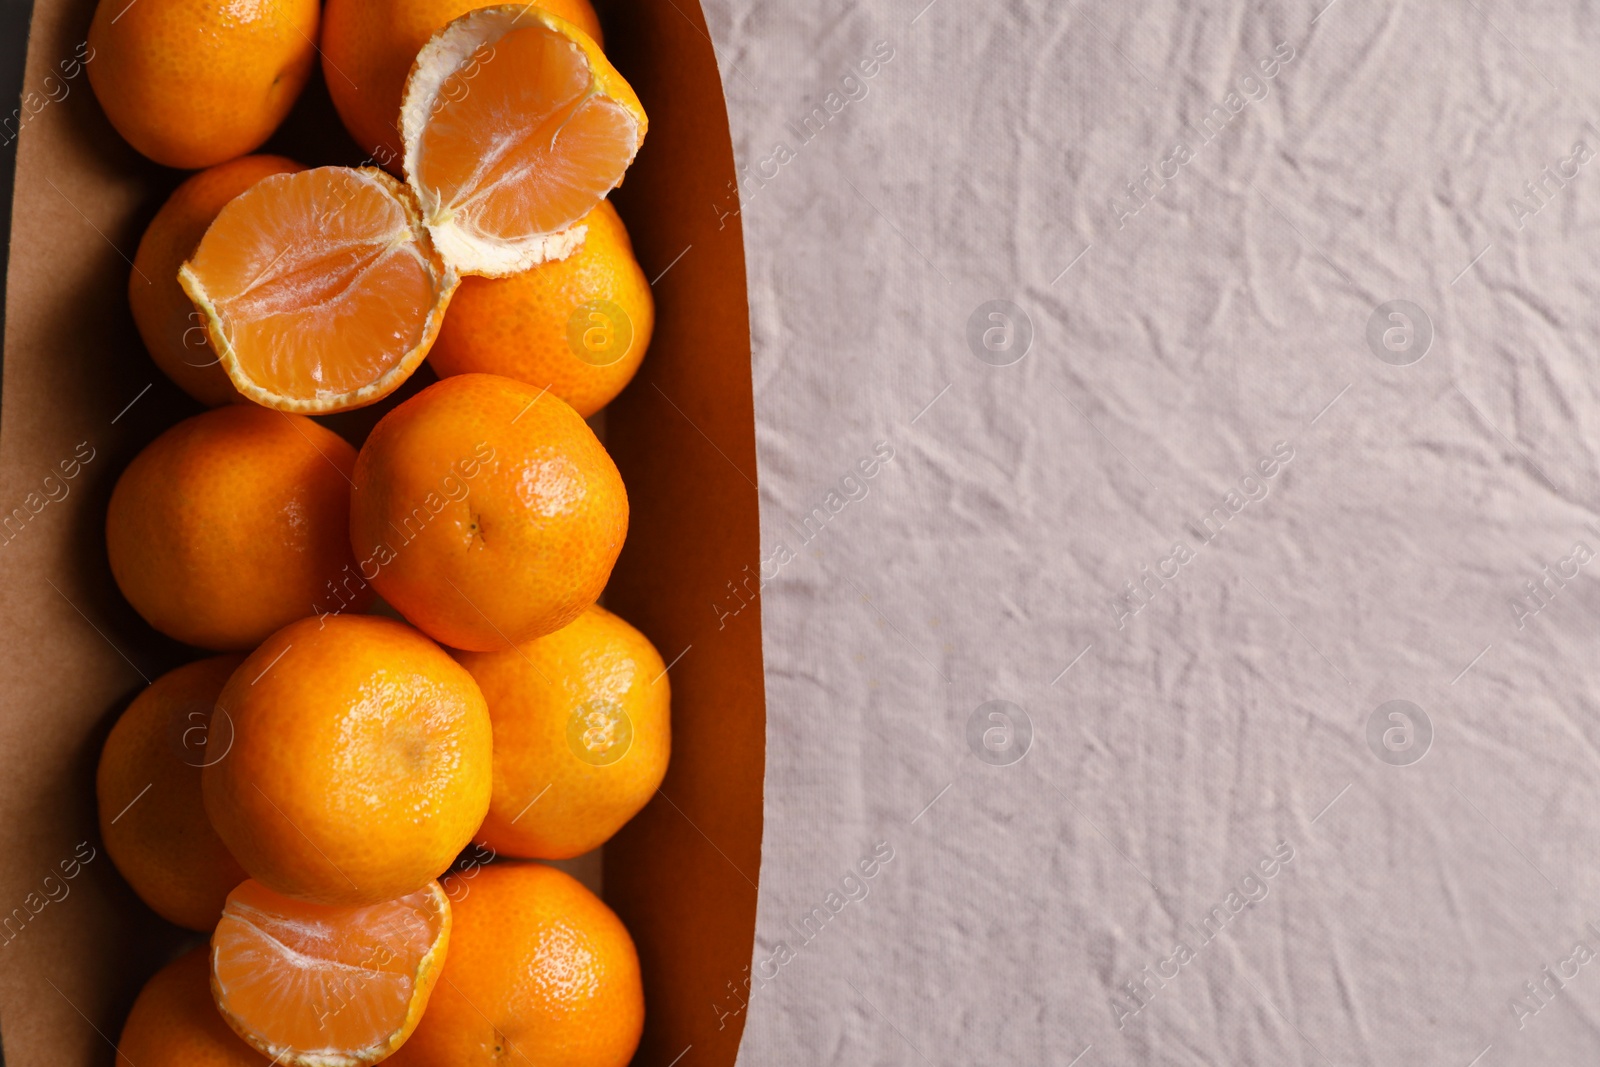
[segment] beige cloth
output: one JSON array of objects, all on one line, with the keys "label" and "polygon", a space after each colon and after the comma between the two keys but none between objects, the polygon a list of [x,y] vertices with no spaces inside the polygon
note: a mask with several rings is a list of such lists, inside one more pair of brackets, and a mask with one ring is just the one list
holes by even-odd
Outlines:
[{"label": "beige cloth", "polygon": [[712,1006],[708,1020],[747,1014],[742,1064],[1481,1065],[1590,1063],[1600,1048],[1600,869],[1590,852],[1600,821],[1600,634],[1597,630],[1598,314],[1600,22],[1579,3],[1318,2],[734,4],[709,4],[738,154],[754,330],[769,726],[766,831],[752,991]]}]

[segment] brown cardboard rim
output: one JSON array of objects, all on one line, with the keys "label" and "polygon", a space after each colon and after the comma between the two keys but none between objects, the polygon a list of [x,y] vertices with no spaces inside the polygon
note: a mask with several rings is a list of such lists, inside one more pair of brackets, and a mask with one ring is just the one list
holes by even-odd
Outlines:
[{"label": "brown cardboard rim", "polygon": [[[146,222],[183,174],[144,161],[115,134],[95,101],[82,65],[93,0],[38,0],[32,12],[17,151],[5,299],[3,380],[0,384],[0,621],[0,750],[12,758],[0,781],[0,1043],[11,1066],[108,1063],[129,1004],[147,976],[195,939],[150,914],[116,874],[99,841],[92,779],[100,745],[116,716],[151,677],[199,655],[152,632],[118,595],[105,562],[102,519],[112,484],[131,456],[170,424],[199,410],[157,371],[139,344],[125,297],[133,250]],[[696,0],[628,0],[605,10],[608,52],[651,111],[651,134],[616,199],[656,295],[658,315],[652,347],[634,384],[605,411],[606,440],[629,488],[632,525],[605,602],[648,634],[671,664],[675,752],[660,794],[604,849],[604,895],[634,933],[646,979],[646,1029],[635,1063],[668,1065],[693,1048],[693,1064],[733,1064],[744,1024],[760,865],[765,725],[758,584],[759,541],[748,304],[732,150],[719,72],[703,15]],[[285,126],[265,147],[313,163],[363,161],[332,117],[325,89],[316,79]],[[358,442],[385,405],[328,420]]]}]

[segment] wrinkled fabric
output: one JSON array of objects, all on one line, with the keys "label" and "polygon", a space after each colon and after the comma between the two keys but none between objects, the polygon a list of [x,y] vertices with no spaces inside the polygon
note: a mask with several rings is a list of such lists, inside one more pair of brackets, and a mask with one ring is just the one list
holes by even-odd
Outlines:
[{"label": "wrinkled fabric", "polygon": [[748,254],[762,521],[762,602],[768,707],[766,826],[751,988],[711,1010],[745,1019],[741,1064],[1579,1065],[1600,1058],[1600,686],[1596,242],[1600,229],[1600,17],[1591,5],[1559,2],[1038,3],[733,4],[706,7],[728,97],[740,196],[709,208],[740,222]]}]

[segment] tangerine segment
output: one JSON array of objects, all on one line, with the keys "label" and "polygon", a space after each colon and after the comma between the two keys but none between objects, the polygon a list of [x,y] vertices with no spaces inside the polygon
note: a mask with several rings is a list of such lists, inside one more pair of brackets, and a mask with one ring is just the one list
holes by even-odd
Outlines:
[{"label": "tangerine segment", "polygon": [[390,1056],[415,1030],[445,961],[451,927],[450,905],[437,881],[400,898],[374,905],[347,907],[316,904],[283,896],[252,880],[242,883],[229,896],[211,942],[213,996],[220,1012],[236,1033],[276,1062],[321,1067],[362,1067]]},{"label": "tangerine segment", "polygon": [[463,273],[502,276],[566,255],[580,245],[584,233],[574,227],[620,181],[642,143],[648,122],[636,95],[589,36],[569,22],[533,6],[507,5],[474,11],[451,22],[425,45],[409,78],[401,112],[405,170],[435,242],[446,261]]},{"label": "tangerine segment", "polygon": [[[327,90],[346,128],[372,159],[391,172],[400,173],[402,155],[397,124],[405,83],[422,46],[451,20],[483,5],[482,0],[327,0],[319,45]],[[541,0],[539,6],[573,22],[603,45],[600,23],[589,0]]]},{"label": "tangerine segment", "polygon": [[236,389],[258,403],[283,411],[326,413],[371,404],[397,389],[423,360],[433,341],[458,278],[439,258],[404,185],[376,168],[325,167],[263,179],[224,207],[178,275],[181,286],[205,317],[209,338]]}]

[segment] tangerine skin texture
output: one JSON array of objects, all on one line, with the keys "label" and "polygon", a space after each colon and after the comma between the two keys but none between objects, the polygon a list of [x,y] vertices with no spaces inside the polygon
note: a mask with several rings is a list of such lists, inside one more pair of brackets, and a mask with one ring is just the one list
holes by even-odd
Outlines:
[{"label": "tangerine skin texture", "polygon": [[214,700],[244,657],[230,654],[197,661],[162,675],[132,701],[113,727],[102,751],[96,781],[99,824],[108,855],[139,897],[163,919],[186,928],[207,932],[215,927],[228,894],[247,876],[213,829],[201,804],[201,769],[208,760],[225,758],[232,739],[226,723],[211,731]]},{"label": "tangerine skin texture", "polygon": [[239,158],[191,176],[175,190],[154,217],[139,243],[129,281],[129,299],[137,329],[155,363],[171,380],[192,397],[211,407],[243,401],[207,340],[204,320],[176,281],[179,267],[192,255],[208,227],[225,204],[267,175],[304,170],[303,165],[283,157],[263,154]]},{"label": "tangerine skin texture", "polygon": [[[568,626],[511,650],[457,655],[484,691],[494,729],[494,783],[489,813],[477,838],[503,855],[551,859],[570,858],[598,848],[651,799],[665,774],[670,756],[669,685],[662,658],[646,637],[618,616],[593,605]],[[586,734],[586,728],[610,729],[615,738],[618,713],[626,723],[625,747],[618,759],[601,746],[611,738]]]},{"label": "tangerine skin texture", "polygon": [[644,1004],[637,952],[623,924],[603,902],[569,875],[541,864],[509,862],[490,865],[444,880],[445,893],[454,898],[451,943],[441,980],[415,1033],[388,1062],[396,1067],[497,1067],[515,1063],[538,1067],[626,1067],[642,1034]]},{"label": "tangerine skin texture", "polygon": [[[323,67],[330,94],[347,130],[377,164],[399,174],[402,155],[397,125],[405,82],[423,45],[454,18],[491,4],[469,0],[328,0],[323,17]],[[547,0],[538,6],[576,24],[598,42],[602,39],[599,21],[589,0]]]},{"label": "tangerine skin texture", "polygon": [[432,638],[454,648],[490,652],[555,631],[576,618],[603,590],[626,534],[629,507],[620,474],[593,432],[564,401],[529,385],[496,375],[466,374],[441,380],[397,407],[378,423],[360,452],[353,476],[350,535],[360,571],[389,604]]},{"label": "tangerine skin texture", "polygon": [[125,1024],[118,1044],[117,1067],[265,1067],[269,1062],[234,1033],[217,1010],[212,998],[208,947],[200,945],[152,976],[137,998]]},{"label": "tangerine skin texture", "polygon": [[[635,257],[628,234],[614,207],[606,199],[580,222],[587,230],[584,243],[570,255],[503,278],[464,277],[453,299],[429,359],[441,377],[470,372],[496,373],[550,390],[586,418],[608,404],[632,379],[647,350],[654,324],[654,303],[648,282]],[[607,300],[625,316],[633,338],[625,354],[604,366],[580,357],[569,338],[569,321],[586,303]]]},{"label": "tangerine skin texture", "polygon": [[219,650],[247,650],[290,621],[312,614],[318,603],[336,603],[329,586],[353,567],[347,540],[348,477],[355,460],[355,449],[334,433],[304,417],[241,404],[221,407],[178,423],[145,448],[121,475],[112,495],[106,519],[107,552],[118,587],[140,615],[156,629],[187,644]]},{"label": "tangerine skin texture", "polygon": [[310,75],[318,31],[318,0],[136,0],[99,0],[87,38],[93,54],[86,66],[93,89],[114,128],[137,150],[157,163],[184,169],[204,168],[241,156],[260,146],[286,117]]},{"label": "tangerine skin texture", "polygon": [[230,757],[204,769],[204,804],[218,833],[253,878],[280,894],[326,904],[359,905],[383,902],[415,891],[444,872],[480,825],[490,800],[491,727],[483,697],[472,677],[433,642],[402,622],[371,616],[330,615],[292,623],[271,637],[237,669],[217,701],[234,722],[235,738]]}]

